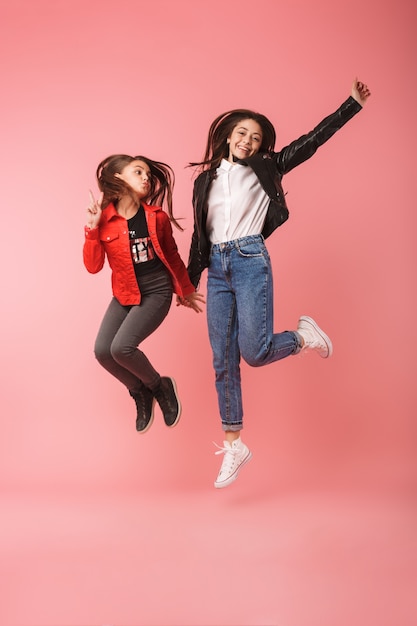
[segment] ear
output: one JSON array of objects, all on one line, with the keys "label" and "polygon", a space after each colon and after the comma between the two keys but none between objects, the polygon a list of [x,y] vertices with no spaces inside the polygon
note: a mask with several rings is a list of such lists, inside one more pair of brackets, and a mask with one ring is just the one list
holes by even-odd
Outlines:
[{"label": "ear", "polygon": [[227,144],[230,144],[230,138],[227,138]]},{"label": "ear", "polygon": [[114,176],[118,178],[122,178],[121,174],[116,172],[114,175]]}]

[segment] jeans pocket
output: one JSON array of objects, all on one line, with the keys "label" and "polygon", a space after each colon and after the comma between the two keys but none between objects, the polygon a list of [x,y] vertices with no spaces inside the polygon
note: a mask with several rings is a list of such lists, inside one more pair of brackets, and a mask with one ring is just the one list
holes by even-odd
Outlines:
[{"label": "jeans pocket", "polygon": [[237,247],[238,252],[241,257],[265,257],[265,252],[268,258],[268,254],[264,244],[260,242],[249,242],[245,244],[239,244]]}]

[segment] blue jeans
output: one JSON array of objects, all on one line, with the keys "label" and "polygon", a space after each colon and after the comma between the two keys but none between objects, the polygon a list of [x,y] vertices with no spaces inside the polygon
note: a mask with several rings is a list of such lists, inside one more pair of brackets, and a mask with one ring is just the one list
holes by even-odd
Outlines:
[{"label": "blue jeans", "polygon": [[218,244],[212,245],[207,286],[207,312],[209,336],[213,354],[213,363],[215,371],[215,381],[223,431],[238,431],[242,429],[243,419],[240,366],[241,357],[251,366],[258,367],[274,362],[296,353],[300,350],[299,338],[295,332],[289,331],[273,334],[273,285],[270,259],[261,234]]}]

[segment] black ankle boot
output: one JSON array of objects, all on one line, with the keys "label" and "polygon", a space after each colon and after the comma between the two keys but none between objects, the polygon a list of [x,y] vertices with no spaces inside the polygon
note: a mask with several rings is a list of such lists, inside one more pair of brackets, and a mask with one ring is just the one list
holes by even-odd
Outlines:
[{"label": "black ankle boot", "polygon": [[167,377],[161,377],[161,381],[157,389],[154,390],[153,394],[160,406],[162,411],[165,423],[169,427],[173,427],[178,423],[181,413],[181,405],[177,393],[176,384],[173,378]]},{"label": "black ankle boot", "polygon": [[136,428],[138,432],[144,433],[149,429],[152,424],[154,416],[154,408],[155,400],[151,391],[146,386],[142,385],[141,389],[136,392],[129,391],[129,393],[135,401],[137,409]]}]

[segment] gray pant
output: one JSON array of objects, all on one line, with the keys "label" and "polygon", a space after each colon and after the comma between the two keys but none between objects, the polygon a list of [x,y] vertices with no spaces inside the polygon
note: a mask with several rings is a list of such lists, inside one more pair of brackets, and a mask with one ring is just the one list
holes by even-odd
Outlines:
[{"label": "gray pant", "polygon": [[168,314],[172,301],[173,289],[171,279],[165,269],[157,272],[140,277],[139,285],[142,297],[140,305],[126,306],[121,305],[116,298],[112,299],[103,319],[96,340],[94,349],[95,357],[104,368],[128,388],[131,392],[136,392],[140,389],[142,384],[151,389],[155,389],[159,384],[160,376],[146,356],[138,347],[142,341],[148,337],[157,329]]}]

